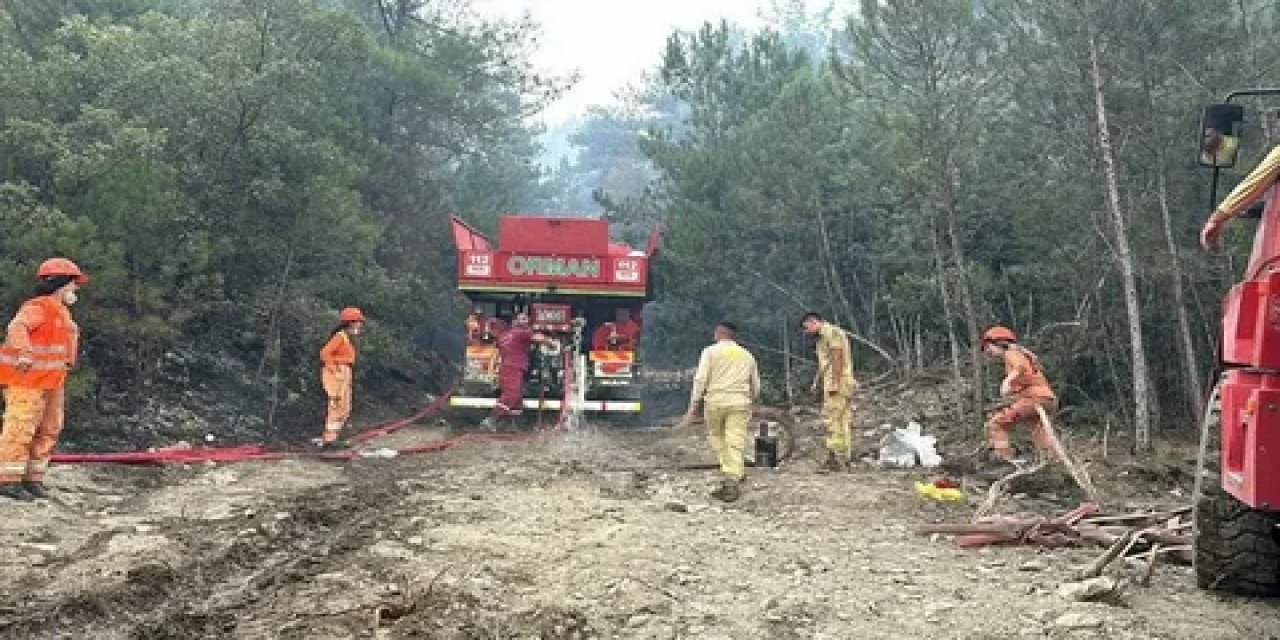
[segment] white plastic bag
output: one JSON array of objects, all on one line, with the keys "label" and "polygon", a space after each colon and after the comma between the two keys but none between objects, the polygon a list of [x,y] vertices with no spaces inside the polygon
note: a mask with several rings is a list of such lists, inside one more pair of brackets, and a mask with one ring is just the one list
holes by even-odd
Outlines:
[{"label": "white plastic bag", "polygon": [[936,437],[923,435],[921,425],[911,420],[907,427],[894,430],[882,439],[879,457],[881,465],[903,467],[922,466],[928,468],[940,466],[942,459],[935,449]]}]

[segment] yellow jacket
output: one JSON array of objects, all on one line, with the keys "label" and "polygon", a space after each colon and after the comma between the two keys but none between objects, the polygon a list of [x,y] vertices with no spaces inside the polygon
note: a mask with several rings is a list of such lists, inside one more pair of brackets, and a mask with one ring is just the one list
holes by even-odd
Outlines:
[{"label": "yellow jacket", "polygon": [[702,352],[693,385],[691,406],[696,406],[701,402],[710,407],[749,407],[759,395],[761,385],[756,361],[750,352],[732,340],[723,340],[705,348]]},{"label": "yellow jacket", "polygon": [[[824,322],[818,331],[816,348],[819,368],[818,372],[822,378],[824,391],[829,392],[836,390],[840,393],[851,393],[854,382],[850,344],[847,335],[844,330],[830,323]],[[843,364],[837,372],[832,365],[832,354],[837,352],[843,354]]]}]

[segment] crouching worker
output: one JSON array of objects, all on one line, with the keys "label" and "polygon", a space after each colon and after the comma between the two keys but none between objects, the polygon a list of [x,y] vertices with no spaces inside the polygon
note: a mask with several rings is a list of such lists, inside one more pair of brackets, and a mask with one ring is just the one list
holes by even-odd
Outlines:
[{"label": "crouching worker", "polygon": [[0,495],[22,501],[46,498],[48,494],[43,482],[50,458],[64,424],[64,384],[69,370],[74,367],[78,346],[78,327],[72,318],[69,307],[77,301],[77,288],[89,280],[74,262],[63,258],[53,258],[42,263],[38,270],[34,296],[23,304],[7,328],[5,343],[0,350],[0,385],[4,386],[5,407],[0,442]]},{"label": "crouching worker", "polygon": [[337,444],[339,434],[351,416],[353,401],[353,368],[356,358],[355,336],[360,333],[365,319],[361,310],[355,307],[341,309],[339,316],[339,323],[320,352],[320,358],[322,363],[321,382],[328,399],[326,419],[322,436],[312,442],[318,446],[333,446]]},{"label": "crouching worker", "polygon": [[1040,457],[1051,462],[1055,457],[1052,438],[1040,421],[1036,408],[1041,407],[1051,416],[1057,411],[1057,398],[1049,386],[1035,354],[1016,343],[1014,331],[1002,326],[993,326],[982,335],[983,350],[989,356],[1003,361],[1005,374],[1000,387],[1000,396],[1008,403],[992,414],[986,424],[990,445],[995,455],[1001,462],[1000,468],[992,471],[1003,475],[1020,467],[1026,461],[1015,459],[1011,441],[1011,430],[1019,423],[1029,423],[1031,437]]},{"label": "crouching worker", "polygon": [[731,322],[720,322],[714,329],[715,344],[703,349],[694,379],[690,406],[686,417],[691,420],[702,410],[708,431],[708,438],[718,460],[723,477],[721,485],[711,493],[712,497],[727,502],[736,501],[740,496],[740,486],[745,474],[744,452],[747,438],[747,429],[752,405],[759,396],[760,384],[757,364],[752,354],[736,342],[737,329]]}]

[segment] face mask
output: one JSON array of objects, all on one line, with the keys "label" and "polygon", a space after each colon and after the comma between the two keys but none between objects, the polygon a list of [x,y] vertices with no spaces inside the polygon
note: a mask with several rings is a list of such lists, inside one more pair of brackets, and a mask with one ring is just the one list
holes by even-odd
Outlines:
[{"label": "face mask", "polygon": [[357,326],[352,326],[349,330],[352,335],[359,335],[361,332],[361,327]]},{"label": "face mask", "polygon": [[62,299],[63,303],[67,306],[72,306],[78,301],[78,297],[75,291],[68,291],[63,294]]}]

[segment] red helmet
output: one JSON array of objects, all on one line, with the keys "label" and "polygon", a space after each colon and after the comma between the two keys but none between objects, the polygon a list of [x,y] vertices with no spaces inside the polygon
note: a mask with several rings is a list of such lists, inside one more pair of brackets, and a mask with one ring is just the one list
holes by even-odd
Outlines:
[{"label": "red helmet", "polygon": [[341,310],[339,314],[339,321],[344,323],[355,322],[361,322],[365,319],[361,310],[356,307],[348,307]]},{"label": "red helmet", "polygon": [[982,336],[982,342],[987,343],[999,341],[1012,342],[1016,342],[1016,336],[1012,330],[1003,326],[993,326],[986,330]]},{"label": "red helmet", "polygon": [[53,277],[60,276],[71,276],[77,284],[84,284],[88,282],[88,278],[75,263],[70,260],[65,258],[56,257],[45,260],[39,267],[37,271],[37,278]]}]

